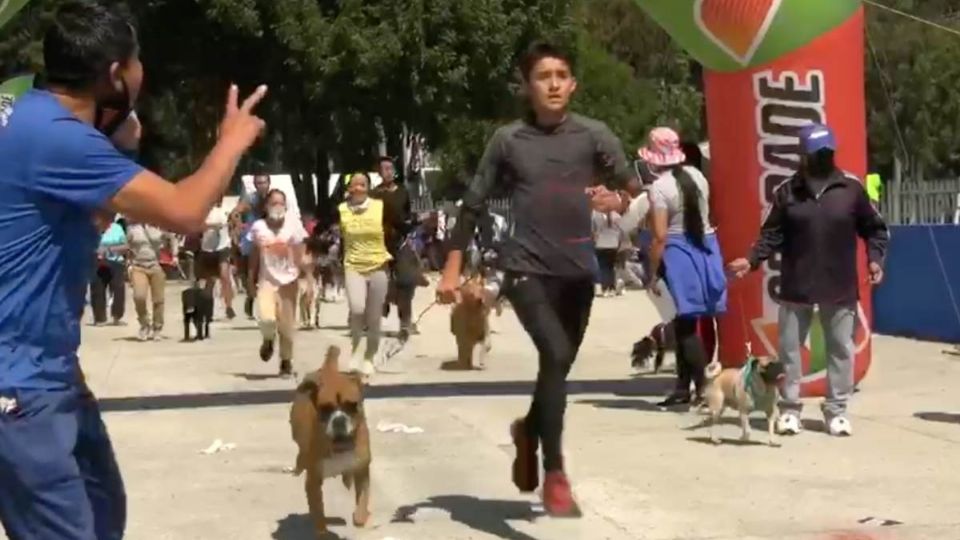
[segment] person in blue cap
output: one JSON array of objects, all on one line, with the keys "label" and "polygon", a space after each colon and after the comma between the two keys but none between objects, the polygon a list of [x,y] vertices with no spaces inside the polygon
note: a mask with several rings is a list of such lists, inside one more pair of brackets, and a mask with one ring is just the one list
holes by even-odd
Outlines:
[{"label": "person in blue cap", "polygon": [[827,394],[822,410],[829,433],[836,436],[852,435],[852,427],[847,416],[847,403],[854,390],[854,337],[859,291],[857,260],[858,237],[866,242],[870,282],[876,286],[882,281],[884,261],[889,239],[888,229],[883,219],[871,203],[859,179],[837,167],[835,160],[837,144],[833,131],[825,125],[811,124],[798,131],[801,152],[798,172],[776,188],[758,240],[747,257],[735,260],[727,266],[731,274],[741,277],[754,270],[776,253],[781,255],[781,275],[779,295],[779,358],[787,370],[777,431],[792,436],[801,432],[800,386],[802,375],[801,345],[806,341],[816,306],[823,327],[827,356]]},{"label": "person in blue cap", "polygon": [[89,0],[71,0],[61,3],[43,38],[43,87],[30,90],[16,101],[0,128],[0,294],[0,522],[11,540],[117,540],[123,537],[126,520],[126,496],[118,464],[96,400],[85,383],[78,356],[85,291],[93,271],[99,235],[95,222],[115,213],[174,232],[188,234],[202,231],[207,214],[226,190],[241,157],[262,133],[265,123],[251,112],[267,91],[262,86],[240,106],[236,86],[230,88],[216,146],[195,173],[174,184],[143,168],[117,148],[125,130],[143,82],[137,34],[130,19],[115,6]]}]

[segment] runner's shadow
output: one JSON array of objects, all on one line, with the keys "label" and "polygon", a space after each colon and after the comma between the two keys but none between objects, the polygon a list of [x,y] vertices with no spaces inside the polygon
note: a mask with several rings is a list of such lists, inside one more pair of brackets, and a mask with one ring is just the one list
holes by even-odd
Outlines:
[{"label": "runner's shadow", "polygon": [[507,540],[538,540],[514,528],[507,522],[521,520],[532,522],[544,514],[533,509],[529,501],[486,500],[464,495],[443,495],[429,498],[425,501],[414,505],[404,506],[397,509],[392,520],[393,523],[406,523],[415,524],[417,511],[423,509],[432,509],[448,512],[451,520],[462,524],[474,530]]},{"label": "runner's shadow", "polygon": [[[312,521],[308,514],[291,514],[286,517],[278,521],[278,528],[272,535],[273,540],[313,540],[317,538],[314,534]],[[331,517],[327,517],[327,525],[339,527],[346,526],[345,520],[341,518]],[[329,530],[323,538],[325,540],[345,540],[343,537]]]},{"label": "runner's shadow", "polygon": [[919,419],[932,422],[947,423],[960,423],[960,414],[939,412],[916,412],[913,416]]}]

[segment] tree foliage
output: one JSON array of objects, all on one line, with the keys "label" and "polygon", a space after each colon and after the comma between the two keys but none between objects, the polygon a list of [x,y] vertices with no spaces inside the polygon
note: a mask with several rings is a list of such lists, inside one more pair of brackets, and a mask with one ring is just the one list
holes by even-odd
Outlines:
[{"label": "tree foliage", "polygon": [[[245,92],[264,82],[271,90],[260,111],[268,122],[269,132],[241,166],[242,171],[291,172],[295,180],[372,167],[383,143],[389,155],[399,156],[409,134],[420,134],[445,171],[444,180],[464,180],[478,161],[488,135],[498,125],[522,113],[515,62],[521,51],[535,38],[551,39],[574,50],[580,87],[574,103],[577,111],[608,123],[630,152],[642,143],[646,131],[657,124],[675,126],[687,140],[705,136],[699,72],[694,62],[630,0],[113,0],[126,6],[137,19],[147,77],[140,108],[145,123],[144,160],[170,177],[180,177],[197,167],[213,143],[227,85],[236,81]],[[931,173],[960,172],[960,98],[960,37],[868,7],[870,41],[876,53],[867,55],[871,160],[879,167],[889,166],[895,154]],[[42,63],[40,35],[61,0],[32,0],[0,34],[0,77],[38,70]],[[960,29],[960,5],[954,0],[889,0],[891,6]],[[307,200],[312,200],[310,182],[300,182]]]}]

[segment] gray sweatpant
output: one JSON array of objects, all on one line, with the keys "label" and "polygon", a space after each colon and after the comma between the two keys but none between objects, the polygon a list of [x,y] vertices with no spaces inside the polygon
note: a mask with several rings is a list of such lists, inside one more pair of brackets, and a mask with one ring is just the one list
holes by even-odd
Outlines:
[{"label": "gray sweatpant", "polygon": [[[823,330],[827,360],[827,395],[821,409],[827,421],[846,414],[847,402],[854,390],[854,336],[857,313],[855,306],[818,305],[819,317]],[[781,303],[779,311],[779,359],[784,365],[786,373],[786,382],[783,389],[780,407],[782,412],[799,415],[802,408],[800,393],[802,373],[801,345],[807,341],[815,307],[808,305]]]},{"label": "gray sweatpant", "polygon": [[364,334],[364,327],[366,327],[367,344],[364,356],[365,360],[373,360],[379,348],[381,333],[381,324],[384,302],[387,296],[389,280],[387,272],[383,269],[363,274],[349,269],[345,271],[345,285],[350,315],[350,326],[352,353],[357,351]]}]

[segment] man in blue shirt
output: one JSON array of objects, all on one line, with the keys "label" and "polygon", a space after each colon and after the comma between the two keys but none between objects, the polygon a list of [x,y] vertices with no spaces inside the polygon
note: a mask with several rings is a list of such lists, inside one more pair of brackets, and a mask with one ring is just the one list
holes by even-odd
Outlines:
[{"label": "man in blue shirt", "polygon": [[178,233],[201,232],[208,212],[225,191],[241,157],[258,138],[265,124],[251,112],[267,91],[263,86],[238,107],[236,86],[230,88],[218,142],[197,172],[175,184],[139,167],[117,149],[108,136],[129,118],[143,79],[135,30],[126,17],[93,1],[70,0],[60,8],[44,38],[44,90],[32,90],[19,99],[0,124],[0,286],[0,521],[12,540],[97,540],[122,538],[126,516],[124,487],[97,404],[84,383],[77,356],[85,290],[91,274],[99,236],[92,217],[113,211]]}]

